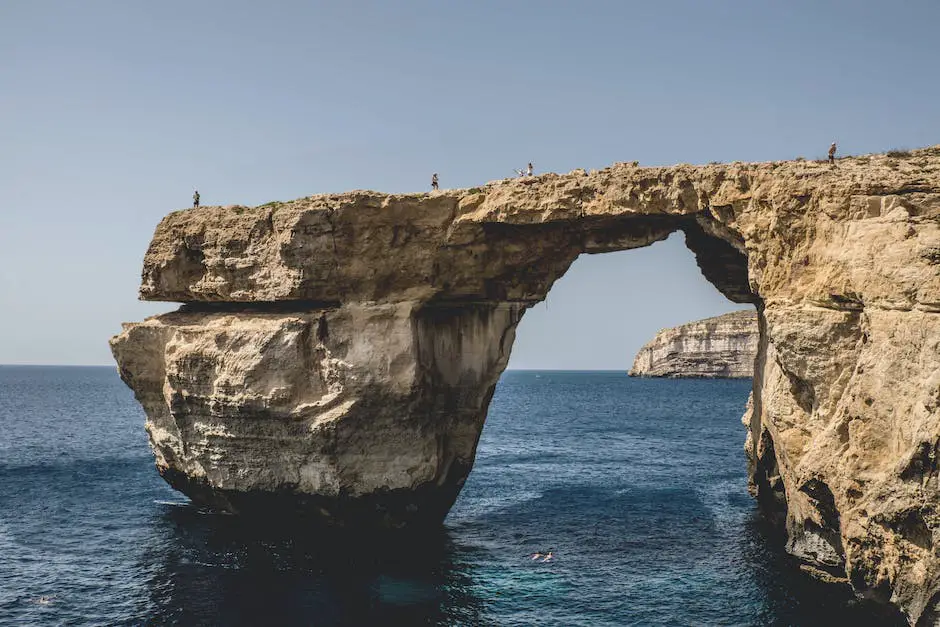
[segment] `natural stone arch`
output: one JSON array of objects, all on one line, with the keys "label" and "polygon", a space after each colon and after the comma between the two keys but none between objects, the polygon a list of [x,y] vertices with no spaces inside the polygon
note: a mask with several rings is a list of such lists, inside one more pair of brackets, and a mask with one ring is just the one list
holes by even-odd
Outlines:
[{"label": "natural stone arch", "polygon": [[859,593],[898,604],[914,620],[931,609],[940,588],[940,564],[932,538],[939,527],[937,473],[940,282],[940,151],[931,148],[899,158],[879,156],[839,161],[838,167],[806,162],[643,168],[623,163],[599,172],[541,176],[494,183],[478,189],[395,196],[366,192],[321,196],[258,207],[205,208],[171,214],[159,226],[145,259],[141,297],[185,302],[181,311],[129,325],[111,342],[123,376],[144,406],[158,467],[166,479],[197,500],[248,513],[278,508],[345,525],[418,525],[442,520],[468,472],[493,388],[508,359],[515,326],[525,309],[541,299],[579,254],[642,247],[682,229],[705,277],[735,302],[755,302],[762,335],[748,422],[752,485],[759,499],[785,519],[791,552],[824,577],[847,578]]}]

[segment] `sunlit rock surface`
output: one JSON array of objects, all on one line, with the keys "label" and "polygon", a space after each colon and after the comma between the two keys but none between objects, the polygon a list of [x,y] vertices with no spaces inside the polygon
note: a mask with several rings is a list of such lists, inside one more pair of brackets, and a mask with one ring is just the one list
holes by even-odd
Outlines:
[{"label": "sunlit rock surface", "polygon": [[159,224],[144,262],[141,298],[188,303],[181,311],[126,325],[111,344],[122,375],[144,407],[157,466],[167,480],[199,502],[261,516],[291,515],[344,526],[416,527],[440,522],[466,478],[496,381],[506,365],[517,325],[526,308],[541,300],[578,255],[646,246],[682,229],[705,277],[733,301],[755,303],[760,333],[752,396],[745,417],[752,487],[763,508],[786,526],[789,550],[821,578],[848,581],[860,595],[901,607],[913,624],[936,621],[940,588],[938,472],[940,468],[940,148],[838,160],[836,167],[812,161],[647,168],[621,163],[605,170],[513,179],[471,189],[407,195],[360,192],[319,196],[258,207],[209,207],[172,213]]},{"label": "sunlit rock surface", "polygon": [[692,322],[659,331],[653,339],[642,347],[635,357],[629,376],[687,378],[749,378],[753,375],[759,340],[757,317],[754,311],[739,311]]}]

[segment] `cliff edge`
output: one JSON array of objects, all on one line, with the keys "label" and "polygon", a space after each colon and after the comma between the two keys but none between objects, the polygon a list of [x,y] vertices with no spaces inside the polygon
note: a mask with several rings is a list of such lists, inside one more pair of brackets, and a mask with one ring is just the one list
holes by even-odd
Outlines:
[{"label": "cliff edge", "polygon": [[642,377],[697,378],[752,378],[754,373],[754,362],[757,355],[759,336],[756,311],[739,311],[688,323],[659,331],[654,338],[638,351],[628,375]]},{"label": "cliff edge", "polygon": [[507,365],[516,327],[528,307],[541,300],[578,255],[647,246],[680,229],[704,276],[732,301],[756,305],[759,333],[751,399],[745,417],[751,487],[763,509],[785,525],[789,551],[813,574],[850,584],[858,595],[902,608],[911,623],[930,624],[940,615],[940,185],[940,146],[908,152],[840,159],[834,165],[804,161],[640,168],[633,164],[494,182],[479,188],[404,195],[360,191],[250,207],[208,207],[171,213],[158,226],[144,260],[141,298],[185,303],[179,311],[126,325],[110,344],[122,376],[146,411],[149,438],[161,476],[197,502],[246,514],[350,527],[418,528],[441,523],[468,475],[496,381]]}]

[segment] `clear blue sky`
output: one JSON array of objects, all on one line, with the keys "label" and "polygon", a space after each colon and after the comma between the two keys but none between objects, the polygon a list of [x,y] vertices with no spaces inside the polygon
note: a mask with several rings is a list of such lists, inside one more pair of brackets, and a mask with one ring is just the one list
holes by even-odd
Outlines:
[{"label": "clear blue sky", "polygon": [[[196,186],[207,204],[252,204],[361,187],[395,192],[425,190],[431,171],[440,172],[442,187],[471,186],[503,176],[531,160],[539,171],[566,171],[637,159],[644,164],[822,157],[833,139],[848,154],[940,143],[940,2],[694,0],[645,2],[426,1],[324,2],[2,0],[0,15],[0,363],[109,364],[107,341],[121,323],[174,307],[135,302],[141,259],[157,221],[170,210],[186,206]],[[702,279],[678,235],[645,250],[583,258],[521,325],[512,367],[626,368],[637,348],[658,328],[734,308]]]}]

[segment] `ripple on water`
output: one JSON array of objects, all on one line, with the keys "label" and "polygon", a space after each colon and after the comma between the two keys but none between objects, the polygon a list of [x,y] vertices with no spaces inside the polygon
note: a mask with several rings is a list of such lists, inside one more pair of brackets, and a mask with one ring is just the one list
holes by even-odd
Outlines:
[{"label": "ripple on water", "polygon": [[[618,373],[507,373],[499,384],[480,443],[478,462],[443,529],[414,541],[329,536],[277,520],[264,527],[201,511],[165,485],[153,468],[139,407],[111,368],[0,368],[0,560],[0,625],[379,625],[745,625],[884,624],[831,587],[820,586],[799,574],[763,525],[747,492],[739,419],[749,390],[748,382],[635,380]],[[530,552],[554,549],[550,562],[531,561]]]}]

